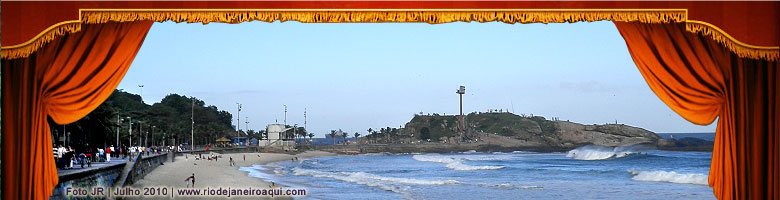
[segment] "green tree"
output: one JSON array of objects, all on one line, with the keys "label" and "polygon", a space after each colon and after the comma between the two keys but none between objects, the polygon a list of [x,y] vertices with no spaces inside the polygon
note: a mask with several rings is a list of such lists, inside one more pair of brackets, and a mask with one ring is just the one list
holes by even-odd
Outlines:
[{"label": "green tree", "polygon": [[[188,97],[176,94],[170,94],[157,103],[150,105],[144,103],[139,95],[128,93],[121,90],[115,90],[99,107],[80,120],[67,126],[67,132],[71,132],[71,145],[79,151],[88,148],[92,150],[97,147],[102,148],[116,143],[116,135],[118,130],[120,134],[120,143],[127,146],[128,132],[127,116],[133,120],[133,139],[137,142],[139,121],[143,121],[143,130],[152,134],[152,126],[156,127],[150,139],[161,138],[155,134],[165,133],[165,139],[176,139],[177,144],[190,140],[191,119],[195,121],[195,138],[199,138],[203,141],[225,136],[229,134],[235,135],[235,129],[231,129],[232,116],[229,112],[219,109],[215,106],[206,106],[205,102],[192,97]],[[57,135],[61,135],[62,126],[50,121],[50,126]],[[194,118],[190,119],[194,113]]]},{"label": "green tree", "polygon": [[420,134],[420,138],[424,140],[431,139],[430,136],[430,131],[427,127],[423,127],[422,129],[421,127]]}]

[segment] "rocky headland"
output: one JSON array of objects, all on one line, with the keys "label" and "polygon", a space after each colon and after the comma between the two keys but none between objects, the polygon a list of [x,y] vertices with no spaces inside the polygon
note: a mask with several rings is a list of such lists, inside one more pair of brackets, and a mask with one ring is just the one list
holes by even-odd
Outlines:
[{"label": "rocky headland", "polygon": [[464,116],[464,128],[459,128],[458,116],[450,115],[416,115],[402,128],[361,138],[356,144],[328,147],[337,151],[345,151],[357,153],[383,152],[400,153],[439,152],[451,152],[472,150],[481,151],[534,151],[541,152],[566,151],[591,144],[609,147],[643,144],[666,150],[695,151],[712,151],[712,142],[692,138],[676,139],[664,139],[653,132],[641,128],[623,124],[597,124],[587,125],[569,121],[549,120],[540,116],[522,116],[504,112],[498,113],[472,113]]}]

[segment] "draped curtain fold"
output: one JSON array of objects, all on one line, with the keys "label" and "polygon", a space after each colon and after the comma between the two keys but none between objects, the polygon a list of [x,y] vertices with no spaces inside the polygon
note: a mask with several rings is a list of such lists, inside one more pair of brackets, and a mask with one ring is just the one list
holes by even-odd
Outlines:
[{"label": "draped curtain fold", "polygon": [[718,121],[709,177],[709,183],[718,199],[780,199],[780,177],[778,173],[780,148],[778,148],[780,132],[780,108],[776,107],[780,101],[776,93],[780,84],[780,67],[776,61],[757,60],[739,57],[714,41],[698,34],[686,32],[685,25],[676,23],[666,24],[650,24],[619,22],[613,22],[625,40],[633,59],[647,83],[657,96],[674,111],[690,122],[701,125],[711,124],[718,117]]},{"label": "draped curtain fold", "polygon": [[52,152],[53,147],[47,119],[49,115],[56,123],[63,124],[72,123],[85,116],[100,105],[115,89],[123,77],[141,46],[153,21],[140,21],[136,22],[93,24],[83,25],[82,31],[64,36],[53,41],[27,58],[2,60],[2,161],[2,183],[3,199],[48,199],[59,180]]}]

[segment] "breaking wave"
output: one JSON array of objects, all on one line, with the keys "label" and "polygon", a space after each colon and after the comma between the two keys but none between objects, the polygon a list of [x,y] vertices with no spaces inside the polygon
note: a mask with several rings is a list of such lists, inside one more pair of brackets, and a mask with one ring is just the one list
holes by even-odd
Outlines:
[{"label": "breaking wave", "polygon": [[243,167],[239,168],[240,171],[244,171],[249,173],[247,174],[251,177],[259,178],[267,182],[271,182],[274,181],[274,177],[267,173],[262,172],[265,171],[269,171],[269,169],[259,165],[253,165],[250,167]]},{"label": "breaking wave", "polygon": [[429,162],[445,163],[449,163],[454,162],[454,158],[447,156],[443,156],[435,154],[428,154],[426,155],[416,155],[412,156],[413,159],[418,161]]},{"label": "breaking wave", "polygon": [[299,176],[303,175],[322,178],[323,177],[364,185],[371,187],[376,187],[404,195],[408,199],[410,194],[407,192],[411,187],[408,185],[440,185],[459,184],[460,182],[453,180],[423,180],[407,178],[386,177],[363,172],[330,172],[314,170],[302,169],[297,167],[292,169],[293,174]]},{"label": "breaking wave", "polygon": [[415,155],[411,157],[417,161],[430,162],[443,163],[447,164],[445,167],[455,170],[462,171],[485,170],[492,170],[501,169],[505,166],[475,166],[464,164],[462,160],[502,160],[497,158],[492,158],[489,156],[470,156],[466,157],[460,156],[446,156],[434,154],[430,155]]},{"label": "breaking wave", "polygon": [[631,179],[639,181],[658,182],[664,182],[685,184],[708,185],[708,175],[702,174],[688,173],[690,174],[662,171],[641,171],[631,170],[628,172],[634,175]]},{"label": "breaking wave", "polygon": [[468,154],[479,153],[475,150],[470,150],[466,151],[460,153],[462,154]]},{"label": "breaking wave", "polygon": [[619,147],[608,147],[596,145],[588,145],[583,147],[577,148],[569,151],[566,156],[567,157],[579,160],[603,160],[613,158],[621,158],[643,151],[649,150],[653,149],[645,145],[635,145]]},{"label": "breaking wave", "polygon": [[483,183],[479,184],[476,184],[477,186],[493,188],[504,189],[522,189],[526,190],[535,189],[542,189],[544,188],[540,186],[530,185],[524,185],[516,186],[512,184],[508,183],[496,184],[492,184]]},{"label": "breaking wave", "polygon": [[452,169],[460,171],[484,170],[492,170],[501,169],[505,167],[503,166],[473,166],[465,164],[462,163],[462,160],[454,160],[456,161],[447,164],[446,167]]}]

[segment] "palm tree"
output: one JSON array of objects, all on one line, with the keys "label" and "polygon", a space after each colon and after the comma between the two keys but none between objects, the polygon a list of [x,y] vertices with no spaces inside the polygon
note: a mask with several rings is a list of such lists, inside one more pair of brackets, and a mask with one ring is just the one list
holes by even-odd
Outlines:
[{"label": "palm tree", "polygon": [[331,130],[331,133],[329,135],[331,136],[332,140],[332,144],[336,145],[334,144],[336,144],[335,142],[336,130]]},{"label": "palm tree", "polygon": [[348,134],[345,132],[341,132],[341,135],[343,139],[342,138],[343,142],[341,142],[345,145],[346,145],[346,141],[347,137]]},{"label": "palm tree", "polygon": [[374,130],[371,128],[369,128],[368,131],[368,135],[367,135],[370,139],[369,141],[373,140],[373,137],[372,137]]},{"label": "palm tree", "polygon": [[360,135],[360,133],[356,132],[354,134],[355,141],[357,144],[358,138]]},{"label": "palm tree", "polygon": [[299,136],[303,138],[303,145],[307,144],[306,143],[305,138],[307,134],[307,133],[306,129],[302,127],[298,127],[297,133],[296,137],[300,137]]}]

